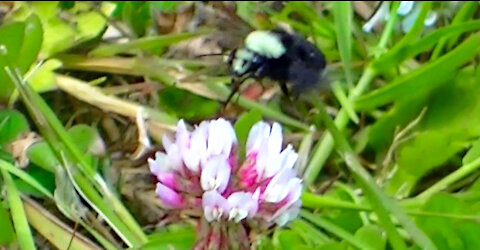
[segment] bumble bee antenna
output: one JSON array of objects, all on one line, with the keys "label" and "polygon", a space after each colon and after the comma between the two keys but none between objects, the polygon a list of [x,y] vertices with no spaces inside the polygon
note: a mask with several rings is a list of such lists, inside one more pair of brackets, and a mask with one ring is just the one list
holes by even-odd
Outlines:
[{"label": "bumble bee antenna", "polygon": [[222,56],[226,54],[227,53],[211,53],[209,54],[203,54],[195,56],[195,58],[198,58],[212,56]]}]

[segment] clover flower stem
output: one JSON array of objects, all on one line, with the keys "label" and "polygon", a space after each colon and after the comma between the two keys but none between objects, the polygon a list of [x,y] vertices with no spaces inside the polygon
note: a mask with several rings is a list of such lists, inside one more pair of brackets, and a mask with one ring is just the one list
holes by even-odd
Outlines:
[{"label": "clover flower stem", "polygon": [[[333,138],[328,131],[321,139],[317,145],[312,153],[312,157],[303,176],[306,185],[312,185],[318,175],[321,171],[324,165],[332,151],[334,146],[334,142]],[[370,83],[376,75],[376,73],[371,66],[367,66],[361,78],[356,86],[352,91],[349,96],[349,100],[352,101],[361,95],[367,88]],[[341,131],[343,131],[348,123],[349,117],[345,109],[342,108],[335,119],[335,124],[337,128]]]},{"label": "clover flower stem", "polygon": [[[309,163],[303,176],[306,185],[311,185],[321,171],[333,149],[333,138],[328,131],[317,144],[314,149]],[[366,91],[371,81],[376,77],[377,73],[371,65],[367,65],[362,75],[354,89],[349,93],[348,99],[353,102],[358,97]],[[386,27],[382,33],[380,41],[377,47],[380,48],[386,48],[388,42],[393,32],[394,26],[398,18],[389,18]],[[349,119],[348,114],[344,108],[342,108],[335,119],[335,124],[340,131],[343,131],[348,123]],[[381,52],[374,55],[377,59],[384,51],[379,51]],[[398,9],[398,5],[394,4],[392,11]]]},{"label": "clover flower stem", "polygon": [[398,17],[396,13],[400,5],[398,2],[392,2],[392,7],[390,11],[390,17],[387,22],[385,29],[382,33],[378,46],[378,49],[379,47],[381,52],[385,49],[390,37],[393,32],[395,23],[396,23]]},{"label": "clover flower stem", "polygon": [[336,147],[339,153],[345,161],[346,165],[372,205],[372,207],[379,219],[379,224],[383,226],[394,249],[406,249],[406,245],[396,228],[391,219],[392,215],[396,217],[415,242],[424,249],[437,249],[431,240],[415,224],[401,208],[377,186],[370,175],[360,163],[348,142],[329,116],[320,100],[318,100],[313,94],[311,99],[319,111],[320,115],[326,126],[332,135],[336,144]]}]

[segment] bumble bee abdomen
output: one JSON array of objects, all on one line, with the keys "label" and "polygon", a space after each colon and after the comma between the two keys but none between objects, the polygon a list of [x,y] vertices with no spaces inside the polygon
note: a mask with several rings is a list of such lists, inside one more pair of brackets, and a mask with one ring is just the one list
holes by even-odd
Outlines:
[{"label": "bumble bee abdomen", "polygon": [[306,67],[322,70],[326,67],[326,62],[325,58],[323,54],[316,46],[302,38],[293,39],[292,44],[288,48],[287,52],[285,54],[290,57],[291,61],[296,61],[304,63]]}]

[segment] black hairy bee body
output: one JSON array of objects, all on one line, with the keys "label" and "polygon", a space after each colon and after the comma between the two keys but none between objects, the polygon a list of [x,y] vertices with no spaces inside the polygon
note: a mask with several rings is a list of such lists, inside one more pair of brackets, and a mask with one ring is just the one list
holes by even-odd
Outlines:
[{"label": "black hairy bee body", "polygon": [[238,89],[239,85],[248,78],[255,78],[259,79],[266,78],[279,82],[284,93],[289,94],[286,84],[290,87],[294,95],[297,96],[316,87],[322,83],[325,74],[326,62],[324,55],[317,47],[305,39],[295,34],[291,34],[279,29],[267,31],[255,31],[249,34],[245,40],[245,47],[234,50],[229,56],[228,63],[234,76],[232,81],[233,91],[227,101],[228,102],[233,95]]}]

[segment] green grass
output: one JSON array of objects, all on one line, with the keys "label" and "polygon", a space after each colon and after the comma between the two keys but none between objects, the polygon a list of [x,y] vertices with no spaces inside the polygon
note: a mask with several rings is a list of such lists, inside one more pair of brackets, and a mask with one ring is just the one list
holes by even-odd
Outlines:
[{"label": "green grass", "polygon": [[[169,213],[153,195],[154,184],[149,175],[145,152],[161,149],[162,134],[174,132],[177,120],[182,119],[192,126],[206,119],[225,117],[234,123],[242,153],[248,129],[259,119],[282,123],[285,143],[291,143],[300,156],[296,171],[303,179],[302,209],[298,218],[283,228],[275,228],[251,238],[257,249],[460,249],[480,247],[479,181],[480,101],[478,57],[480,23],[477,3],[416,2],[417,16],[407,34],[400,29],[405,17],[396,14],[401,2],[390,2],[389,17],[368,34],[361,29],[374,7],[357,2],[286,2],[280,9],[267,2],[232,3],[237,17],[212,24],[207,13],[207,23],[199,22],[201,1],[194,9],[190,2],[101,2],[97,5],[87,2],[67,1],[46,3],[16,2],[0,23],[0,170],[0,218],[9,222],[0,224],[0,248],[40,249],[40,241],[61,248],[79,249],[160,248],[191,249],[197,238],[194,217],[165,219]],[[231,78],[224,62],[218,57],[191,57],[188,53],[221,49],[214,43],[198,43],[207,35],[239,42],[249,29],[268,29],[282,24],[310,40],[323,52],[328,63],[326,84],[331,86],[309,92],[292,101],[282,97],[278,85],[269,81],[249,81],[226,109],[222,103],[229,94]],[[424,22],[432,10],[439,15],[434,27],[425,27]],[[116,28],[120,43],[102,38]],[[181,51],[182,45],[194,46],[191,52]],[[218,6],[210,6],[216,14],[226,9]]]}]

